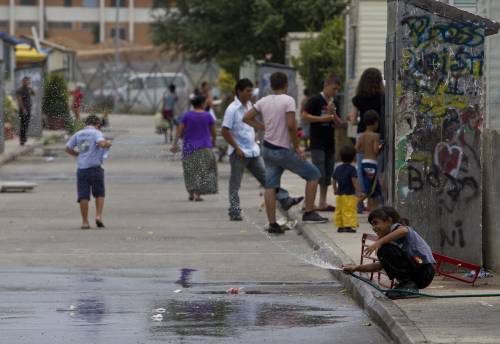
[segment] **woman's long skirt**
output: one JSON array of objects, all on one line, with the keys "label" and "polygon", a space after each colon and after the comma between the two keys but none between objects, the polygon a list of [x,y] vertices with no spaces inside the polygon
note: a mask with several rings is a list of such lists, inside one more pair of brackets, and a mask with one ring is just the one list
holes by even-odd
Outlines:
[{"label": "woman's long skirt", "polygon": [[214,194],[218,192],[218,181],[217,164],[216,159],[211,149],[207,148],[203,148],[195,151],[183,158],[183,170],[185,185],[188,192],[193,192],[200,195],[209,194]]}]

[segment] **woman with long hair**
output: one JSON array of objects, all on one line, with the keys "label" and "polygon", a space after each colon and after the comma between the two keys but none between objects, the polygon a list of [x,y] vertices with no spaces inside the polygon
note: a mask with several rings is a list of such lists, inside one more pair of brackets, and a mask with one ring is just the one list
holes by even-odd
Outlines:
[{"label": "woman with long hair", "polygon": [[[348,116],[350,123],[357,126],[357,136],[359,137],[366,129],[366,125],[364,119],[364,115],[367,111],[372,110],[376,111],[379,116],[379,124],[377,132],[380,136],[381,148],[385,142],[384,128],[385,130],[385,96],[383,78],[380,70],[373,68],[368,68],[362,74],[357,86],[356,94],[352,99],[352,109]],[[384,188],[383,162],[383,154],[381,149],[378,160],[378,165],[379,177],[382,188]],[[358,153],[356,158],[357,162],[358,176],[362,185],[364,185],[363,180],[363,171],[361,166],[363,158],[362,154]],[[364,205],[361,201],[358,205],[358,212],[362,213],[364,209]],[[371,195],[375,198],[382,198],[382,195]],[[367,193],[370,190],[362,190]],[[369,193],[366,194],[370,197]]]},{"label": "woman with long hair", "polygon": [[215,121],[211,115],[205,111],[206,98],[202,95],[196,95],[191,101],[193,110],[187,112],[183,115],[182,120],[177,129],[176,136],[171,151],[175,153],[179,151],[178,140],[183,136],[183,144],[182,149],[183,157],[182,162],[185,185],[188,192],[190,201],[202,201],[201,195],[208,194],[214,194],[218,192],[217,169],[216,161],[212,149],[215,144],[216,136],[216,132]]},{"label": "woman with long hair", "polygon": [[378,132],[383,134],[385,121],[383,120],[384,116],[383,112],[384,104],[384,86],[382,74],[377,68],[367,68],[362,74],[357,86],[356,94],[352,99],[352,108],[348,118],[352,124],[358,125],[357,132],[359,134],[364,132],[366,128],[363,121],[365,112],[369,110],[375,110],[378,114],[381,120],[381,123]]}]

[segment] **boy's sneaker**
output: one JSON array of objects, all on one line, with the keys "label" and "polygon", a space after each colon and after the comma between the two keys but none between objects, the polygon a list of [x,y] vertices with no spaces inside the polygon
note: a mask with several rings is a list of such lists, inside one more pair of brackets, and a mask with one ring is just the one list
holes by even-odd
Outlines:
[{"label": "boy's sneaker", "polygon": [[339,227],[337,230],[338,233],[342,233],[346,232],[346,228],[344,227]]},{"label": "boy's sneaker", "polygon": [[302,218],[302,222],[308,224],[312,224],[327,223],[328,221],[328,219],[319,215],[319,214],[313,211],[312,212],[304,213]]},{"label": "boy's sneaker", "polygon": [[271,225],[270,223],[267,229],[267,232],[271,234],[284,234],[285,232],[285,230],[280,225],[276,223],[272,223]]},{"label": "boy's sneaker", "polygon": [[353,227],[346,227],[345,229],[344,227],[344,232],[349,233],[356,233],[357,231],[358,230],[351,228]]},{"label": "boy's sneaker", "polygon": [[230,221],[241,221],[243,220],[241,215],[239,214],[233,214],[231,215],[230,216]]}]

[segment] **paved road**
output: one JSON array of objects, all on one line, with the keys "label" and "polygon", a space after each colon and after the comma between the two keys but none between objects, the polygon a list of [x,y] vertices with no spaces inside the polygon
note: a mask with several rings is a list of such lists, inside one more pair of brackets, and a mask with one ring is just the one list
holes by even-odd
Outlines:
[{"label": "paved road", "polygon": [[[220,194],[206,197],[206,202],[192,203],[187,201],[179,158],[168,153],[162,138],[153,133],[151,117],[116,116],[111,119],[113,127],[106,133],[114,138],[114,146],[105,165],[108,191],[104,220],[108,228],[104,230],[81,231],[75,193],[74,162],[64,154],[62,145],[56,145],[0,168],[0,180],[34,181],[39,185],[33,193],[0,194],[0,332],[5,343],[146,343],[155,342],[252,343],[257,342],[286,343],[388,343],[386,337],[342,291],[341,287],[326,271],[304,262],[314,258],[314,253],[294,230],[281,237],[268,237],[261,229],[265,222],[263,213],[259,209],[261,191],[254,180],[246,178],[242,192],[246,221],[239,223],[228,222],[226,216],[228,164],[220,165]],[[246,294],[226,296],[225,291],[231,287],[245,287]],[[161,321],[153,321],[156,308],[166,308]]]}]

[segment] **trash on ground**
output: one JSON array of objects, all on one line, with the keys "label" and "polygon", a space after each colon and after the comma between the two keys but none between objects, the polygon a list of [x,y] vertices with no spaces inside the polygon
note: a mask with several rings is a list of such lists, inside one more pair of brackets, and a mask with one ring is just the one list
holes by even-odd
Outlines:
[{"label": "trash on ground", "polygon": [[181,293],[182,291],[182,289],[178,289],[173,291],[175,293]]},{"label": "trash on ground", "polygon": [[163,320],[163,315],[161,314],[158,314],[151,316],[151,320],[153,321],[160,322]]},{"label": "trash on ground", "polygon": [[245,294],[244,288],[242,287],[238,288],[230,288],[226,290],[226,293],[229,294]]},{"label": "trash on ground", "polygon": [[[492,274],[484,269],[482,268],[479,272],[478,278],[480,279],[493,277],[493,274]],[[476,271],[472,270],[474,271],[469,271],[466,275],[466,277],[470,278],[474,278],[476,274]]]},{"label": "trash on ground", "polygon": [[158,313],[165,313],[166,311],[166,309],[164,308],[156,308],[158,309],[153,309],[153,312]]}]

